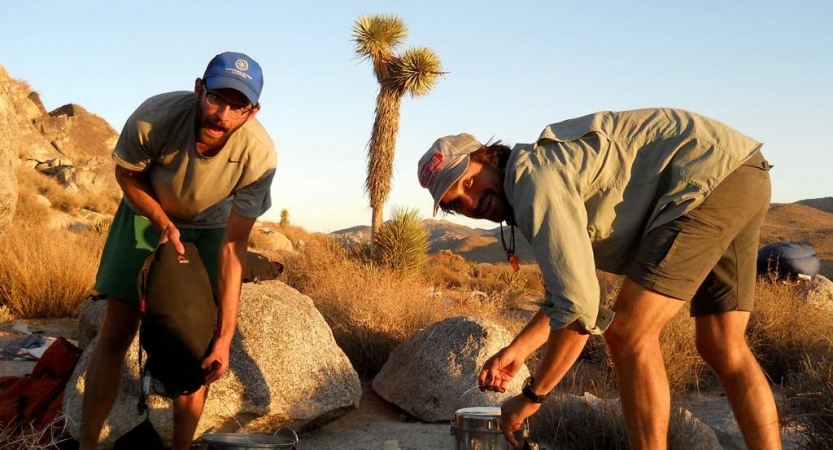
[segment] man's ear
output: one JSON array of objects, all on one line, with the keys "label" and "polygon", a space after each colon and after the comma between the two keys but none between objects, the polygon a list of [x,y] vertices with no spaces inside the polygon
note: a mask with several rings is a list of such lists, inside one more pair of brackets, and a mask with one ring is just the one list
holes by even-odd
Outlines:
[{"label": "man's ear", "polygon": [[255,117],[259,111],[261,107],[260,105],[256,105],[252,110],[247,119],[247,121]]},{"label": "man's ear", "polygon": [[499,152],[495,151],[491,151],[490,153],[489,151],[489,163],[495,167],[498,167],[499,163]]},{"label": "man's ear", "polygon": [[197,100],[199,102],[200,98],[202,91],[202,81],[200,78],[196,78],[194,88],[194,93]]}]

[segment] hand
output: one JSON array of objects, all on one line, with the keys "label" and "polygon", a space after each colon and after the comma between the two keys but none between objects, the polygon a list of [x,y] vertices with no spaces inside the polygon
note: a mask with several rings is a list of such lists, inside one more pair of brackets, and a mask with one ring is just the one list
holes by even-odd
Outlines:
[{"label": "hand", "polygon": [[176,226],[172,223],[170,223],[163,227],[159,232],[160,237],[158,243],[161,244],[170,241],[172,242],[175,248],[176,252],[180,255],[184,255],[185,251],[184,247],[180,240],[180,232]]},{"label": "hand", "polygon": [[229,365],[230,343],[225,343],[215,339],[211,351],[201,364],[201,368],[204,370],[210,370],[206,375],[204,384],[207,386],[219,379],[224,372],[228,369]]},{"label": "hand", "polygon": [[517,395],[504,402],[501,408],[501,415],[499,421],[499,425],[507,441],[514,447],[518,447],[519,445],[512,432],[521,429],[525,420],[537,412],[540,408],[541,404],[532,402],[523,395]]},{"label": "hand", "polygon": [[513,378],[524,364],[524,358],[519,355],[509,347],[505,347],[496,354],[487,360],[482,369],[479,376],[479,383],[481,391],[487,390],[497,392],[504,392]]}]

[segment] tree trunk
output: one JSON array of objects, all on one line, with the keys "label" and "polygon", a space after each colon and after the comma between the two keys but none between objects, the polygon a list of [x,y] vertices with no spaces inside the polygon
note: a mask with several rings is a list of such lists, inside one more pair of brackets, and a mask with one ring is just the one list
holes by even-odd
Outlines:
[{"label": "tree trunk", "polygon": [[383,210],[391,188],[393,163],[397,132],[399,127],[399,109],[401,102],[401,93],[389,88],[382,84],[377,98],[376,113],[373,130],[368,148],[368,168],[366,186],[370,199],[370,205],[372,209],[372,226],[370,247],[372,259],[376,258],[375,243],[375,238],[383,222]]}]

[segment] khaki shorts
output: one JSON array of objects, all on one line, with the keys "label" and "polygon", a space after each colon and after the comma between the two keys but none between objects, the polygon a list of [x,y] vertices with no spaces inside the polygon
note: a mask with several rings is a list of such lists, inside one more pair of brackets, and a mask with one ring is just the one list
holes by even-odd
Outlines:
[{"label": "khaki shorts", "polygon": [[769,207],[771,188],[768,171],[771,167],[759,152],[757,152],[716,187],[703,203],[689,213],[650,232],[641,241],[639,251],[627,277],[638,284],[661,294],[685,301],[691,300],[691,315],[695,317],[731,311],[749,311],[753,310],[760,226]]},{"label": "khaki shorts", "polygon": [[[104,295],[138,305],[139,301],[137,286],[138,275],[145,260],[155,248],[159,239],[159,235],[147,219],[137,214],[122,201],[114,217],[102,255],[96,279],[95,290]],[[218,267],[219,249],[225,232],[225,228],[211,229],[201,229],[179,228],[181,242],[194,242],[197,247],[215,291]]]}]

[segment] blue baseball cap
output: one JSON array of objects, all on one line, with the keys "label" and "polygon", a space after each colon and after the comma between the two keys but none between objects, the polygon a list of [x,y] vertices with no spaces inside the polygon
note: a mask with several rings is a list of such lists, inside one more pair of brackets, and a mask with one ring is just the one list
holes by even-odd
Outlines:
[{"label": "blue baseball cap", "polygon": [[250,57],[242,53],[234,52],[224,52],[214,57],[209,63],[204,73],[203,80],[207,89],[212,90],[227,88],[234,89],[244,94],[253,105],[257,105],[263,86],[263,75],[260,65]]}]

